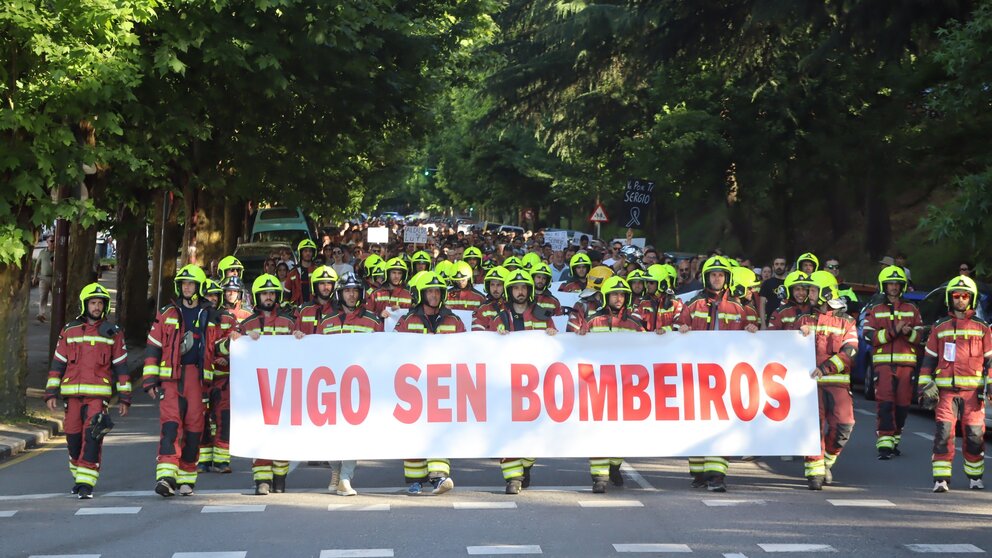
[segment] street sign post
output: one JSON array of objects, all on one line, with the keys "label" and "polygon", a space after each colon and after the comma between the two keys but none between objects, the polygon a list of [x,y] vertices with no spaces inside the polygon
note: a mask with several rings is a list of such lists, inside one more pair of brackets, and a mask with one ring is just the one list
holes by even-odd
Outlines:
[{"label": "street sign post", "polygon": [[592,214],[589,218],[589,221],[595,224],[596,228],[596,236],[598,239],[601,235],[600,229],[601,223],[609,222],[609,218],[605,211],[605,209],[597,198],[596,206]]}]

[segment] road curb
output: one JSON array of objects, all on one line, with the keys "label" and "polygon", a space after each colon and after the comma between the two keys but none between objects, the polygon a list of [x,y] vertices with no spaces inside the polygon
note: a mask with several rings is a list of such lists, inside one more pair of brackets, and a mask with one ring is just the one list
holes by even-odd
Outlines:
[{"label": "road curb", "polygon": [[41,424],[25,423],[10,424],[6,423],[0,423],[0,461],[7,459],[46,442],[53,437],[62,433],[63,421],[54,419],[42,419]]}]

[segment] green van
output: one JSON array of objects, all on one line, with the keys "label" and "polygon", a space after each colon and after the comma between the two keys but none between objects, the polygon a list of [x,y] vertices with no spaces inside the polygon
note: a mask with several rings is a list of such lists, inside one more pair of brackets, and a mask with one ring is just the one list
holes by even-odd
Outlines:
[{"label": "green van", "polygon": [[273,207],[258,210],[255,216],[250,237],[250,243],[267,243],[276,242],[289,244],[295,250],[300,240],[309,239],[319,245],[316,228],[312,220],[304,214],[302,210],[298,208]]}]

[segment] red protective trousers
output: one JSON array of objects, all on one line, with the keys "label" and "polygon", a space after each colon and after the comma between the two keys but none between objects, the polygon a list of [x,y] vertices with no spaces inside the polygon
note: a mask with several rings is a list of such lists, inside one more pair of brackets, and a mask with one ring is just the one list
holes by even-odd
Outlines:
[{"label": "red protective trousers", "polygon": [[848,385],[837,385],[819,384],[818,388],[819,408],[819,417],[821,433],[821,453],[817,456],[806,456],[805,461],[806,477],[825,476],[825,468],[831,468],[849,439],[855,423],[853,401]]},{"label": "red protective trousers", "polygon": [[200,440],[204,429],[205,409],[199,371],[197,365],[182,365],[180,380],[163,380],[158,388],[163,394],[160,401],[160,423],[161,429],[160,444],[157,461],[157,478],[178,478],[179,482],[195,483]]},{"label": "red protective trousers", "polygon": [[230,404],[229,375],[215,376],[213,381],[205,388],[202,399],[206,401],[204,426],[200,444],[200,462],[211,462],[218,466],[227,465],[230,461],[229,447],[230,433]]},{"label": "red protective trousers", "polygon": [[104,410],[106,403],[105,399],[96,397],[67,397],[66,404],[64,428],[68,452],[70,457],[70,470],[77,478],[77,467],[92,471],[87,475],[82,475],[83,484],[95,485],[100,467],[102,451],[102,439],[95,439],[89,427],[91,419]]},{"label": "red protective trousers", "polygon": [[874,370],[877,376],[875,384],[875,391],[877,406],[877,434],[878,438],[900,436],[906,421],[913,394],[913,384],[912,375],[914,368],[910,366],[896,366],[884,364],[875,364]]},{"label": "red protective trousers", "polygon": [[973,479],[982,478],[984,471],[984,445],[985,421],[984,400],[979,399],[979,390],[965,390],[941,389],[938,404],[935,411],[936,427],[932,460],[933,476],[937,481],[951,477],[951,467],[955,453],[955,431],[960,416],[964,438],[962,446],[964,458],[964,469],[967,476]]}]

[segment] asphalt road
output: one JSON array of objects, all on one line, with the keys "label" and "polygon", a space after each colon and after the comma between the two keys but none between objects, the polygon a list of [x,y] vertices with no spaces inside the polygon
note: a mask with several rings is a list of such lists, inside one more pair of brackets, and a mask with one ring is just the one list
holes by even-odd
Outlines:
[{"label": "asphalt road", "polygon": [[856,397],[858,423],[851,442],[834,468],[836,484],[820,492],[807,491],[800,459],[785,461],[778,457],[733,462],[725,495],[690,488],[684,459],[633,459],[625,467],[626,487],[599,496],[591,493],[586,460],[540,460],[535,468],[532,488],[517,496],[505,496],[498,465],[494,460],[456,460],[453,464],[454,491],[442,496],[406,496],[400,461],[361,462],[354,483],[360,496],[344,498],[326,492],[329,469],[296,464],[289,478],[289,493],[254,497],[248,460],[235,459],[233,475],[201,475],[196,495],[165,500],[153,494],[157,409],[141,394],[130,416],[119,421],[105,444],[103,469],[94,500],[81,501],[67,494],[71,485],[63,439],[0,464],[0,557],[60,555],[119,557],[306,557],[445,556],[539,554],[562,557],[635,555],[664,556],[688,553],[701,556],[750,557],[782,552],[788,555],[831,553],[846,556],[911,556],[921,551],[992,552],[992,492],[967,490],[958,455],[951,493],[932,495],[929,462],[933,425],[930,416],[912,414],[902,444],[903,456],[884,463],[875,460],[873,404]]}]

